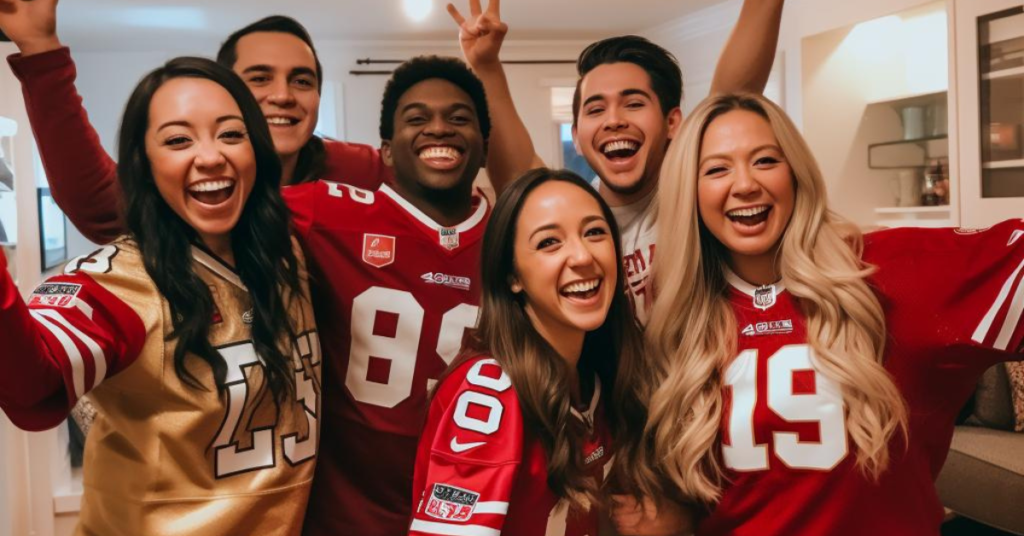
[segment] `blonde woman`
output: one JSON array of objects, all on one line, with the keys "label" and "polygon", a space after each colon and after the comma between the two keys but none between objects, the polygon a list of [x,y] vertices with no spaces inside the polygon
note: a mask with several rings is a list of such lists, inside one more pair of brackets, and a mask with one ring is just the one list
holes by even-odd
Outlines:
[{"label": "blonde woman", "polygon": [[[664,162],[659,204],[660,236],[655,286],[659,291],[647,332],[654,356],[662,366],[662,379],[651,401],[649,426],[654,432],[654,457],[680,495],[709,507],[698,523],[698,535],[795,535],[938,534],[943,512],[932,483],[945,459],[957,411],[967,399],[979,374],[996,362],[1021,358],[1024,250],[1024,222],[1011,220],[983,231],[948,229],[896,229],[864,235],[829,210],[822,176],[801,135],[778,107],[756,95],[723,95],[705,100],[690,116]],[[640,483],[657,491],[657,482]]]}]

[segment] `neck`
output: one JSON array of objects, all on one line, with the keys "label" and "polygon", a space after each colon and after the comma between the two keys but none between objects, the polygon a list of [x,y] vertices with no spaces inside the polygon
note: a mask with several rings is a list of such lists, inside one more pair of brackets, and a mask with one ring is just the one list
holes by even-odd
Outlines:
[{"label": "neck", "polygon": [[230,235],[201,235],[200,237],[205,247],[213,254],[230,266],[235,267],[235,260],[231,243]]},{"label": "neck", "polygon": [[391,186],[399,195],[440,225],[447,227],[455,227],[470,217],[473,211],[472,200],[472,184],[460,185],[448,190],[432,190],[416,184],[411,184],[406,181],[396,180]]},{"label": "neck", "polygon": [[[567,363],[571,370],[575,371],[576,367],[581,356],[585,335],[585,331],[569,328],[565,326],[551,322],[546,323],[541,321],[535,314],[533,308],[527,305],[526,311],[534,328],[548,344],[552,346],[562,359]],[[575,373],[571,377],[576,378]]]},{"label": "neck", "polygon": [[281,166],[282,164],[281,185],[284,186],[292,184],[298,161],[298,153],[285,156],[280,154]]},{"label": "neck", "polygon": [[638,190],[626,192],[616,191],[608,187],[606,183],[602,182],[599,192],[602,198],[607,202],[609,206],[618,207],[633,204],[643,199],[655,189],[657,183],[656,178],[653,181],[645,177],[642,184]]},{"label": "neck", "polygon": [[767,285],[776,283],[782,278],[776,261],[778,257],[777,250],[762,255],[748,256],[733,253],[729,263],[731,268],[735,274],[745,281],[754,285]]}]

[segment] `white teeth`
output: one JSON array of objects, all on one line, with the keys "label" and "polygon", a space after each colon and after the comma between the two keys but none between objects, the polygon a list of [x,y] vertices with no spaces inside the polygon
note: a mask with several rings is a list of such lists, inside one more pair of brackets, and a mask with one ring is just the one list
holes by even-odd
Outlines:
[{"label": "white teeth", "polygon": [[284,117],[267,117],[267,123],[273,125],[291,125],[297,122],[296,120],[290,118]]},{"label": "white teeth", "polygon": [[423,149],[419,154],[420,159],[439,159],[456,160],[460,153],[454,148],[449,146],[433,146]]},{"label": "white teeth", "polygon": [[766,205],[761,206],[731,210],[727,212],[727,215],[733,217],[748,217],[757,215],[767,211],[770,207]]},{"label": "white teeth", "polygon": [[617,140],[607,143],[601,150],[606,154],[613,151],[630,150],[638,150],[640,146],[639,143],[629,140]]},{"label": "white teeth", "polygon": [[598,287],[601,279],[593,279],[595,280],[577,282],[564,287],[563,292],[572,293],[581,293],[590,291]]},{"label": "white teeth", "polygon": [[234,185],[234,180],[216,180],[199,182],[191,185],[187,188],[191,192],[211,192],[229,188]]}]

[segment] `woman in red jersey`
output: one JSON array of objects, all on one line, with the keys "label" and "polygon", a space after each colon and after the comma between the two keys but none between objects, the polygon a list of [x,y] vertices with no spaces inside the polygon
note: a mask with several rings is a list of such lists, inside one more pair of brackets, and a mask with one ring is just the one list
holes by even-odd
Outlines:
[{"label": "woman in red jersey", "polygon": [[943,513],[933,483],[948,450],[957,411],[968,398],[980,373],[997,362],[1021,358],[1024,249],[1024,223],[1012,220],[983,231],[952,229],[893,229],[864,235],[829,210],[823,178],[804,140],[782,110],[759,95],[723,95],[706,99],[689,117],[665,161],[659,204],[661,235],[656,281],[657,297],[646,335],[662,373],[651,401],[649,426],[655,431],[655,457],[682,496],[709,507],[697,526],[698,535],[938,535]]},{"label": "woman in red jersey", "polygon": [[[606,473],[611,469],[612,443],[623,435],[643,433],[644,412],[636,388],[643,374],[640,333],[632,316],[621,278],[617,229],[609,208],[588,184],[571,172],[540,169],[528,172],[499,197],[484,237],[482,268],[482,305],[479,329],[471,351],[455,362],[437,387],[419,448],[414,479],[415,510],[410,535],[488,534],[525,535],[596,535],[599,521],[597,497]],[[617,451],[616,471],[629,475],[636,452]]]}]

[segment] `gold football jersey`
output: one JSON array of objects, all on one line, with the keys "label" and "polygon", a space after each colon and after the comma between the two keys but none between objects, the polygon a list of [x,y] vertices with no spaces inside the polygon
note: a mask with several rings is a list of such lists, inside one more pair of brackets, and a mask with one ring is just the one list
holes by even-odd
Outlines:
[{"label": "gold football jersey", "polygon": [[[210,329],[210,341],[227,362],[226,393],[218,393],[211,368],[197,357],[187,360],[187,367],[205,389],[194,388],[177,377],[173,359],[175,342],[168,339],[172,329],[169,307],[144,269],[141,256],[132,240],[122,239],[68,265],[63,284],[88,281],[85,275],[134,311],[145,331],[138,358],[115,373],[115,360],[100,365],[107,370],[84,374],[83,390],[88,390],[90,376],[95,388],[88,394],[99,412],[87,439],[84,464],[84,489],[77,535],[114,536],[299,535],[308,498],[317,450],[321,357],[303,268],[303,297],[289,297],[289,310],[297,338],[290,342],[297,392],[278,408],[264,380],[261,362],[251,342],[251,298],[235,272],[218,259],[193,247],[194,270],[210,288],[216,308]],[[100,293],[77,292],[76,297],[99,323],[101,304],[89,305],[89,297]],[[84,330],[67,329],[64,334],[83,334]]]}]

